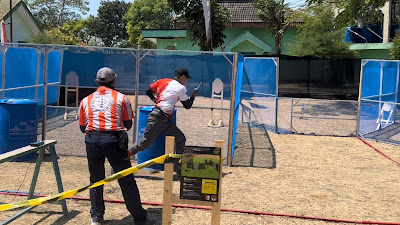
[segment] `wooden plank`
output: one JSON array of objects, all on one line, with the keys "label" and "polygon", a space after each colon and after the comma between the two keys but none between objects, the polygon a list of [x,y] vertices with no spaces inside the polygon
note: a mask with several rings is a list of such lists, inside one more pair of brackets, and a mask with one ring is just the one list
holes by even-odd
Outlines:
[{"label": "wooden plank", "polygon": [[[221,200],[222,186],[222,161],[220,164],[220,172],[219,177],[220,177],[219,181],[218,196],[218,202],[213,203],[212,208],[212,225],[218,225],[220,224],[221,212],[221,204],[222,198]],[[215,143],[215,147],[220,147],[221,149],[221,154],[223,151],[224,141],[222,140],[216,140]]]},{"label": "wooden plank", "polygon": [[[163,201],[162,223],[164,225],[168,225],[172,224],[172,201],[173,179],[173,163],[165,163],[164,166],[164,180]],[[165,154],[173,154],[174,152],[175,141],[175,137],[169,136],[167,136],[165,140],[166,141],[165,146]]]},{"label": "wooden plank", "polygon": [[55,144],[58,142],[54,140],[46,140],[43,145],[37,147],[27,146],[17,149],[4,153],[0,155],[0,163],[7,162],[5,161],[10,161],[16,158],[32,153],[39,151],[40,149],[48,147],[50,145]]},{"label": "wooden plank", "polygon": [[231,94],[230,113],[229,125],[228,136],[228,147],[227,164],[229,167],[232,166],[232,157],[231,159],[232,153],[233,133],[234,129],[233,125],[234,125],[235,104],[236,86],[237,71],[238,57],[238,53],[234,53],[233,66],[232,79],[231,90]]},{"label": "wooden plank", "polygon": [[[57,157],[54,145],[58,142],[54,140],[45,140],[43,145],[37,147],[27,146],[5,153],[0,155],[0,163],[12,160],[21,156],[32,153],[38,152],[38,155],[32,179],[28,196],[28,199],[32,199],[33,195],[36,185],[41,165],[46,148],[49,150],[52,157],[54,171],[58,187],[59,193],[63,192],[63,188],[57,160]],[[24,209],[7,220],[3,221],[1,224],[7,224],[15,220],[19,217],[37,206],[32,206]],[[60,204],[61,204],[64,215],[68,213],[65,200],[61,200]]]}]

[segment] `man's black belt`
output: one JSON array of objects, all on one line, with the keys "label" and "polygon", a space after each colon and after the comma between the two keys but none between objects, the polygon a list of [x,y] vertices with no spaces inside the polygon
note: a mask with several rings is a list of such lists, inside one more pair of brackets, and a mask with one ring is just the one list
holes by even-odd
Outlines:
[{"label": "man's black belt", "polygon": [[87,134],[94,135],[113,135],[117,136],[119,135],[119,131],[88,131]]},{"label": "man's black belt", "polygon": [[163,111],[159,108],[158,107],[154,107],[154,110],[161,113],[168,118],[171,118],[171,116]]}]

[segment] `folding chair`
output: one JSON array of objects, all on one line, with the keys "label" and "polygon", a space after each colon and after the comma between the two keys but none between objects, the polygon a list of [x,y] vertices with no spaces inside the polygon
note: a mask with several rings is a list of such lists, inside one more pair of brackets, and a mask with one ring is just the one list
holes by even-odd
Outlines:
[{"label": "folding chair", "polygon": [[[385,102],[380,112],[377,121],[375,122],[379,124],[377,126],[377,130],[378,130],[382,128],[382,123],[385,123],[386,127],[387,126],[393,123],[394,123],[394,119],[392,119],[392,117],[394,114],[395,104],[390,102]],[[387,119],[384,119],[385,115],[385,114],[389,114],[388,115]]]}]

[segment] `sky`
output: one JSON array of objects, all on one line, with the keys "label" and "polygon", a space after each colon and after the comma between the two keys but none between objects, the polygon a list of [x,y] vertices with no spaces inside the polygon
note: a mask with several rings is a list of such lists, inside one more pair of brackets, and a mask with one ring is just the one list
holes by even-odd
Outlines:
[{"label": "sky", "polygon": [[[89,2],[89,6],[90,10],[88,14],[83,17],[87,18],[89,15],[93,15],[96,16],[97,14],[97,9],[99,8],[100,4],[100,0],[88,0]],[[286,0],[285,3],[289,3],[292,7],[300,5],[305,3],[305,0]],[[123,0],[126,2],[133,2],[133,0]]]}]

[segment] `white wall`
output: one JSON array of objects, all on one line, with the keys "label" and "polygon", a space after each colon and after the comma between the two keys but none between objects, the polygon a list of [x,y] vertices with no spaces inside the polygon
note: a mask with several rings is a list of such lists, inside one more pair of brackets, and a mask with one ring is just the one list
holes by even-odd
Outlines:
[{"label": "white wall", "polygon": [[[23,7],[19,7],[16,11],[13,12],[13,18],[12,16],[13,24],[13,31],[12,29],[13,35],[13,42],[16,43],[20,41],[25,41],[40,32],[35,23],[34,23],[29,15]],[[10,18],[8,17],[5,21],[5,27],[8,41],[10,41]]]}]

